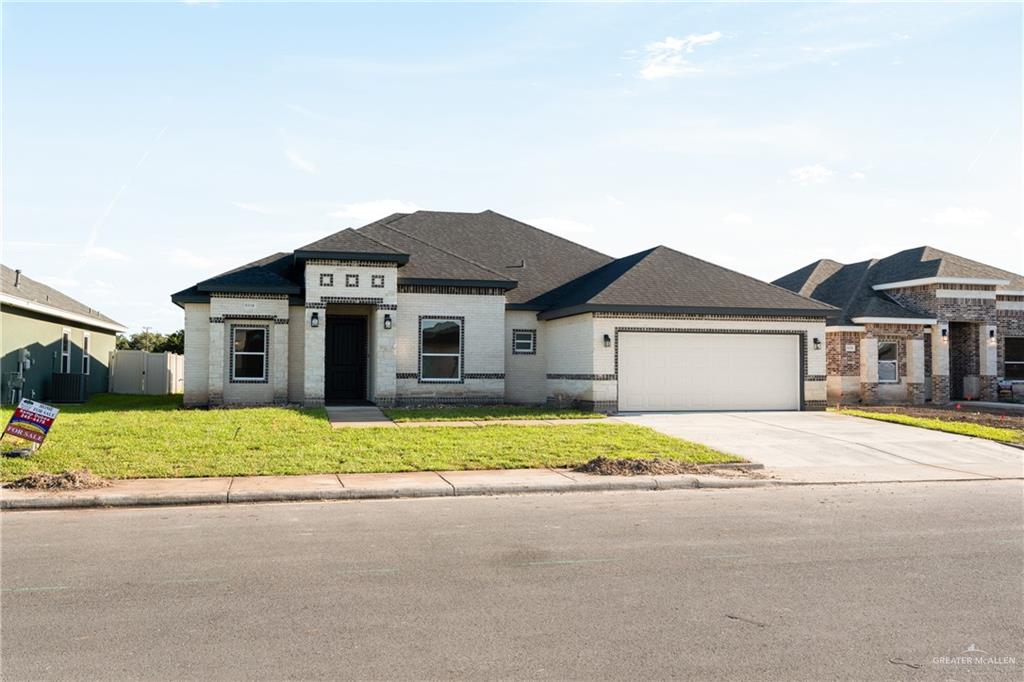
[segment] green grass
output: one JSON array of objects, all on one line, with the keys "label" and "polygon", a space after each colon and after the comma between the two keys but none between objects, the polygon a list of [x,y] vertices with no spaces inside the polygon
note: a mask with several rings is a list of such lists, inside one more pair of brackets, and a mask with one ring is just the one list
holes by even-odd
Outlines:
[{"label": "green grass", "polygon": [[1024,431],[1018,429],[994,427],[964,422],[931,418],[918,417],[895,413],[888,413],[858,410],[854,409],[839,409],[836,413],[895,423],[951,433],[976,437],[1006,443],[1024,444]]},{"label": "green grass", "polygon": [[[601,423],[557,426],[516,426],[331,429],[322,409],[256,408],[212,410],[180,410],[180,398],[96,395],[85,405],[64,405],[43,447],[28,459],[0,458],[0,480],[11,480],[36,470],[51,472],[85,468],[107,478],[216,476],[409,471],[424,470],[523,468],[551,466],[573,466],[599,455],[614,457],[660,457],[698,463],[737,461],[734,457],[639,426]],[[3,419],[9,418],[10,409],[4,409]]]},{"label": "green grass", "polygon": [[501,419],[600,419],[606,417],[603,414],[573,409],[562,409],[533,406],[495,405],[493,406],[458,407],[414,408],[400,408],[384,409],[385,414],[395,422],[423,421],[483,421]]}]

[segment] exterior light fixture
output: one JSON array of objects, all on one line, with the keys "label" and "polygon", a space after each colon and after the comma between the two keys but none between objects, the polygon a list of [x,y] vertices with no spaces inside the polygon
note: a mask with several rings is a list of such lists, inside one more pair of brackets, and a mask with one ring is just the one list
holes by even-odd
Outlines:
[{"label": "exterior light fixture", "polygon": [[383,321],[383,326],[386,331],[392,329],[393,323],[390,314],[385,314]]},{"label": "exterior light fixture", "polygon": [[311,316],[310,322],[311,328],[315,328],[319,327],[319,313],[314,311]]},{"label": "exterior light fixture", "polygon": [[947,328],[943,328],[942,330],[941,328],[941,339],[942,343],[946,343],[948,338],[948,330]]},{"label": "exterior light fixture", "polygon": [[996,343],[996,333],[994,329],[990,329],[989,332],[989,344],[991,345],[995,345]]},{"label": "exterior light fixture", "polygon": [[813,337],[813,346],[815,350],[820,350],[821,348],[821,341],[819,338],[815,337],[814,339]]},{"label": "exterior light fixture", "polygon": [[603,345],[607,348],[611,346],[611,339],[610,335],[604,333],[603,338]]}]

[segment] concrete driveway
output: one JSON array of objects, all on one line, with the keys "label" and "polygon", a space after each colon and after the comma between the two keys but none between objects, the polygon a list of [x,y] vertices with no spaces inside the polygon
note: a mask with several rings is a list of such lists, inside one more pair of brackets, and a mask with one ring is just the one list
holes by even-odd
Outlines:
[{"label": "concrete driveway", "polygon": [[838,481],[842,482],[1024,478],[1024,450],[984,440],[878,421],[824,412],[745,412],[723,413],[679,413],[619,414],[617,420],[648,426],[669,435],[701,443],[763,464],[773,474],[781,479],[812,482]]}]

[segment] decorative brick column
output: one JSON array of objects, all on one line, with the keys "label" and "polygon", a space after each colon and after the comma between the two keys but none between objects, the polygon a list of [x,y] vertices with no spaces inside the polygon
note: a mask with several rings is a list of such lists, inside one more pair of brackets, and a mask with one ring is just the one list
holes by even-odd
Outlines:
[{"label": "decorative brick column", "polygon": [[948,331],[948,324],[941,323],[931,327],[931,349],[932,358],[931,362],[932,374],[932,402],[936,404],[944,404],[949,402],[950,391],[949,372],[949,353],[948,340],[942,334],[943,330]]},{"label": "decorative brick column", "polygon": [[[317,307],[306,307],[304,318],[304,405],[308,407],[318,407],[324,405],[325,384],[326,306],[321,305]],[[318,327],[311,327],[312,314],[318,314],[319,322]]]},{"label": "decorative brick column", "polygon": [[223,404],[225,373],[224,363],[225,357],[225,325],[222,318],[211,318],[209,323],[208,398],[209,406],[219,406]]},{"label": "decorative brick column", "polygon": [[272,331],[271,378],[273,389],[273,399],[275,404],[288,404],[288,352],[289,348],[288,317],[276,318]]},{"label": "decorative brick column", "polygon": [[876,338],[870,337],[861,339],[860,344],[860,378],[861,400],[862,404],[874,404],[878,402],[878,342]]},{"label": "decorative brick column", "polygon": [[[371,352],[373,363],[371,370],[374,374],[374,394],[370,397],[378,407],[387,407],[392,406],[396,403],[397,383],[396,339],[397,335],[397,310],[383,310],[376,308],[368,319],[368,324],[373,325],[374,330],[370,337],[374,342],[374,346]],[[384,329],[384,320],[386,314],[391,317],[391,329]]]},{"label": "decorative brick column", "polygon": [[906,400],[912,404],[923,404],[925,400],[924,381],[924,367],[925,351],[923,338],[907,338],[906,343]]},{"label": "decorative brick column", "polygon": [[998,369],[998,344],[996,340],[996,325],[979,325],[979,364],[980,386],[980,399],[987,401],[996,401],[998,397],[997,373]]}]

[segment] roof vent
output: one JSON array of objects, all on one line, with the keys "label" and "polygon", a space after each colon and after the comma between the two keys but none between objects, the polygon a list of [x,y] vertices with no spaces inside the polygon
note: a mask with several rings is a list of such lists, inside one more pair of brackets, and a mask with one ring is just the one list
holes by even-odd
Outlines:
[{"label": "roof vent", "polygon": [[507,264],[506,268],[510,268],[519,269],[525,268],[525,259],[521,259],[518,264],[508,265]]},{"label": "roof vent", "polygon": [[21,271],[20,269],[17,269],[13,272],[15,272],[14,285],[14,287],[19,287],[20,283],[20,279]]}]

